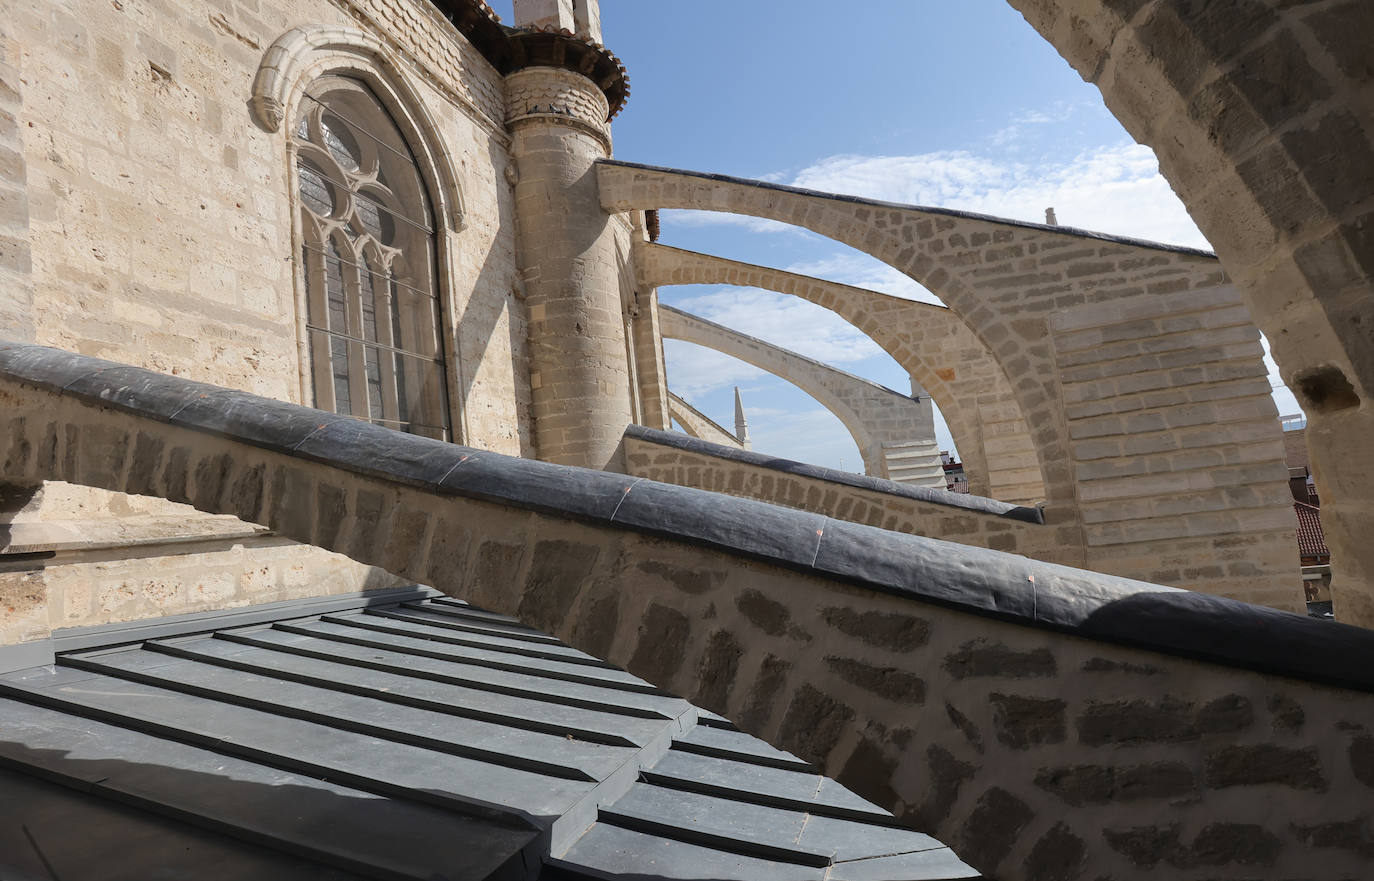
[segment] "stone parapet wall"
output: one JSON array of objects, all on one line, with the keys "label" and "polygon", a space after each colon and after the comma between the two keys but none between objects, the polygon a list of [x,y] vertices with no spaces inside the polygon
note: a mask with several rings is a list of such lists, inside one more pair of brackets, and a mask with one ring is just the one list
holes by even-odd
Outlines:
[{"label": "stone parapet wall", "polygon": [[1085,557],[1077,524],[1057,527],[1042,524],[1040,511],[940,489],[919,488],[737,450],[706,438],[698,440],[632,426],[625,434],[627,473],[636,477],[770,503],[887,530],[1024,555],[1040,560],[1082,567]]},{"label": "stone parapet wall", "polygon": [[1374,634],[1253,606],[629,477],[506,457],[407,435],[290,405],[37,347],[0,346],[0,476],[18,482],[58,479],[191,502],[203,511],[230,514],[511,615],[737,722],[743,729],[808,760],[912,827],[935,834],[986,875],[1002,878],[1141,881],[1180,871],[1216,878],[1286,877],[1336,881],[1364,872],[1374,769]]}]

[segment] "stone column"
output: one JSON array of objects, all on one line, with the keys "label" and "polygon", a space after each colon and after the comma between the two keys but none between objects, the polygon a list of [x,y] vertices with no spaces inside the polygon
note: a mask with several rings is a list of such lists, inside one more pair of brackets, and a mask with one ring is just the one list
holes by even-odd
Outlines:
[{"label": "stone column", "polygon": [[538,456],[546,461],[602,469],[615,466],[622,432],[632,419],[630,377],[612,217],[601,207],[593,163],[611,154],[608,99],[590,79],[568,70],[539,66],[518,71],[507,76],[507,123],[513,137],[512,151],[517,165],[516,204],[518,230],[517,259],[526,288],[534,432]]}]

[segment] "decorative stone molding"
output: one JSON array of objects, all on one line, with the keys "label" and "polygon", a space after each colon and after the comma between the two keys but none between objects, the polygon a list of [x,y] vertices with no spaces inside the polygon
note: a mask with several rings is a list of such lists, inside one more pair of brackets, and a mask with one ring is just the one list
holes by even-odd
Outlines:
[{"label": "decorative stone molding", "polygon": [[530,120],[578,127],[599,139],[609,153],[611,149],[608,103],[604,94],[587,78],[575,73],[551,67],[535,67],[518,71],[506,77],[507,91],[506,125],[511,128]]},{"label": "decorative stone molding", "polygon": [[282,131],[290,108],[297,107],[310,83],[322,76],[332,74],[358,78],[376,91],[419,155],[421,167],[428,177],[441,215],[455,232],[466,228],[464,200],[449,143],[407,77],[399,57],[378,38],[359,29],[324,25],[305,25],[286,31],[266,50],[255,77],[248,105],[256,125],[271,135]]}]

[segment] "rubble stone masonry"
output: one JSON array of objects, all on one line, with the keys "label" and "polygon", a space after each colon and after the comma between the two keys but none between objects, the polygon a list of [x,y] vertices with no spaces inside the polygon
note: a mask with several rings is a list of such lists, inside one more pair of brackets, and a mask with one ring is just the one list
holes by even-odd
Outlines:
[{"label": "rubble stone masonry", "polygon": [[1367,868],[1374,821],[1374,639],[1366,631],[1225,600],[837,521],[818,515],[618,475],[516,459],[402,434],[305,409],[35,347],[0,346],[0,476],[19,482],[55,479],[188,502],[204,511],[235,516],[506,613],[737,722],[744,730],[813,762],[841,783],[944,841],[987,876],[1045,881],[1141,881],[1161,877],[1350,879]]}]

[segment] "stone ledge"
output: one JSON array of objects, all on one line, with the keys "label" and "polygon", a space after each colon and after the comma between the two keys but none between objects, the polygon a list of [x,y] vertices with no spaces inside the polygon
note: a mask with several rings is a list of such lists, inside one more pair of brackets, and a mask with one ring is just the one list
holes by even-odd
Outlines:
[{"label": "stone ledge", "polygon": [[156,422],[162,422],[442,495],[478,499],[702,546],[915,601],[1069,635],[1374,693],[1374,632],[1220,598],[1031,560],[1023,557],[882,530],[761,503],[609,473],[514,458],[414,436],[306,408],[43,347],[0,342],[0,378]]},{"label": "stone ledge", "polygon": [[784,459],[713,443],[675,432],[669,432],[636,425],[626,427],[625,435],[649,443],[728,460],[802,477],[810,478],[919,502],[975,512],[1038,525],[1044,523],[1043,511],[1037,507],[1021,506],[984,497],[902,484],[892,481]]}]

